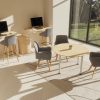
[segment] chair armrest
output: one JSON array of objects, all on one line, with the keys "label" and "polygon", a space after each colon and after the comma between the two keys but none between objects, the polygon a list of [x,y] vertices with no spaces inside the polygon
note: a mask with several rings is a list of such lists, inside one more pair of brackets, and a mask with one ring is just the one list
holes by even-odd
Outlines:
[{"label": "chair armrest", "polygon": [[46,52],[50,52],[51,51],[51,47],[40,47],[39,50],[39,52],[45,51]]}]

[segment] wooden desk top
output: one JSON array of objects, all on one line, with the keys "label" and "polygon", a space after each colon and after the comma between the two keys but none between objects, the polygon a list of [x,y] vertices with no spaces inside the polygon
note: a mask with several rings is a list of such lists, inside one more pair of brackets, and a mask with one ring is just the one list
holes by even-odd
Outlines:
[{"label": "wooden desk top", "polygon": [[9,31],[9,32],[0,33],[4,36],[9,36],[14,35],[18,36],[22,34],[18,34],[18,33],[13,31]]},{"label": "wooden desk top", "polygon": [[0,42],[4,40],[5,38],[5,37],[13,35],[20,36],[22,34],[17,34],[17,32],[11,31],[2,33],[1,32],[2,36],[0,36]]},{"label": "wooden desk top", "polygon": [[8,32],[6,32],[0,33],[5,36],[16,35],[17,33],[18,32],[10,31]]},{"label": "wooden desk top", "polygon": [[50,27],[45,27],[41,28],[32,28],[33,31],[38,32],[43,32],[47,29],[52,28]]},{"label": "wooden desk top", "polygon": [[[89,53],[89,51],[84,45],[80,44],[76,44],[62,43],[64,44],[59,44],[54,46],[53,49],[54,52],[62,56],[64,56],[71,57],[85,54]],[[69,45],[72,45],[72,48],[70,49],[69,50]]]}]

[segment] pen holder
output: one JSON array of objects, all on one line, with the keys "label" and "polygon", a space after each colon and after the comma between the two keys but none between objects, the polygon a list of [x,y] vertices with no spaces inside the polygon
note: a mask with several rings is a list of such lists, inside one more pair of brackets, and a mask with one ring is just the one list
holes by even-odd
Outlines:
[{"label": "pen holder", "polygon": [[69,45],[69,49],[72,49],[72,45]]}]

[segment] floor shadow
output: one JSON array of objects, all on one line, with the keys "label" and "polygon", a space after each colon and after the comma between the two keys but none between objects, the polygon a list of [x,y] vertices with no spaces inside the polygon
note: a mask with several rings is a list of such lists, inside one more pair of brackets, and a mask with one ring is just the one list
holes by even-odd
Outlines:
[{"label": "floor shadow", "polygon": [[[66,82],[63,81],[65,80],[59,80],[53,79],[55,80],[47,81],[40,83],[36,84],[37,89],[33,90],[35,91],[28,91],[32,93],[29,93],[29,94],[22,97],[21,100],[30,100],[30,98],[34,98],[34,100],[47,100],[51,98],[59,97],[59,96],[63,95],[64,99],[66,96],[67,95],[63,92],[67,92],[72,90],[73,88],[73,87],[72,83],[68,81]],[[63,98],[61,99],[63,100]],[[67,100],[67,98],[65,99]],[[56,98],[55,100],[57,100]]]},{"label": "floor shadow", "polygon": [[[26,64],[15,65],[17,66],[12,66],[4,68],[1,68],[0,71],[0,100],[6,100],[11,99],[15,100],[16,97],[17,100],[21,99],[19,100],[46,100],[52,98],[58,97],[62,95],[66,96],[62,90],[61,91],[59,87],[61,86],[61,84],[65,85],[65,87],[67,87],[64,91],[70,91],[73,87],[72,83],[71,82],[67,82],[65,83],[64,84],[63,80],[56,80],[48,81],[42,77],[36,73],[31,69],[33,69],[35,65],[33,67],[33,64],[29,63],[24,63]],[[21,89],[24,87],[26,89]],[[67,86],[68,85],[71,85],[69,86],[71,87]],[[54,75],[53,73],[52,77]],[[35,81],[33,80],[34,78],[35,80]],[[68,84],[66,86],[66,83]],[[60,83],[58,84],[55,83]],[[62,88],[64,89],[64,87]]]},{"label": "floor shadow", "polygon": [[62,79],[55,79],[48,82],[50,82],[51,83],[61,90],[65,92],[65,93],[72,90],[74,85],[73,84],[72,82],[68,80],[66,81]]},{"label": "floor shadow", "polygon": [[99,98],[95,100],[100,100],[100,98]]},{"label": "floor shadow", "polygon": [[[7,99],[17,95],[19,97],[20,95],[20,100],[49,100],[47,99],[58,97],[64,95],[63,97],[67,94],[64,94],[72,90],[73,90],[74,87],[81,86],[88,84],[97,83],[95,82],[100,82],[100,80],[92,80],[88,81],[88,82],[84,80],[84,82],[82,84],[80,80],[81,78],[83,81],[83,79],[88,76],[91,71],[89,72],[83,72],[82,75],[76,74],[78,75],[73,75],[69,77],[60,79],[55,79],[47,80],[47,77],[50,77],[58,74],[52,73],[54,74],[48,74],[48,76],[44,76],[40,75],[44,73],[38,73],[34,72],[34,71],[36,67],[36,62],[32,63],[27,63],[19,65],[7,67],[8,68],[1,68],[0,71],[0,80],[3,80],[1,81],[0,82],[0,100],[9,100]],[[24,86],[28,86],[28,90],[27,87],[25,90],[21,91],[19,90]],[[78,81],[79,84],[75,84],[74,81]],[[96,71],[98,71],[97,69]],[[99,100],[98,98],[97,100]],[[23,80],[25,81],[22,81]]]},{"label": "floor shadow", "polygon": [[7,99],[13,96],[18,93],[21,87],[21,82],[17,75],[29,72],[31,70],[27,67],[30,65],[24,64],[19,64],[21,65],[12,66],[4,68],[0,68],[0,100],[9,100]]}]

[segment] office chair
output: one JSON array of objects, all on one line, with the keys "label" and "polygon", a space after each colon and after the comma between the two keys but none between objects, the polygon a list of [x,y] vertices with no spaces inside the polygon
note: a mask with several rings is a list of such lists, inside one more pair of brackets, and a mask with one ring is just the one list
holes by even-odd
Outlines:
[{"label": "office chair", "polygon": [[[57,35],[56,38],[55,45],[63,43],[69,43],[67,35]],[[56,61],[58,57],[58,54],[56,54]],[[68,62],[68,59],[67,60]]]},{"label": "office chair", "polygon": [[96,69],[96,67],[100,67],[100,52],[90,52],[90,56],[89,57],[91,64],[90,68],[87,70],[90,70],[93,66],[94,68],[93,72],[92,77],[93,78],[94,73]]},{"label": "office chair", "polygon": [[16,36],[14,35],[10,35],[12,36],[6,36],[5,38],[0,44],[4,45],[4,53],[6,54],[7,52],[7,59],[9,63],[10,48],[8,47],[13,47],[12,50],[13,48],[12,53],[15,53],[17,57],[17,59],[19,62],[18,57],[17,51],[16,48],[17,50],[16,46],[17,40],[16,41]]},{"label": "office chair", "polygon": [[48,68],[49,66],[49,71],[50,71],[51,57],[52,53],[51,52],[51,47],[40,47],[38,43],[35,41],[34,42],[35,54],[37,60],[38,58],[38,67],[41,60],[47,60]]},{"label": "office chair", "polygon": [[[49,28],[45,29],[45,31],[41,33],[40,32],[40,36],[42,36],[42,44],[52,44],[51,41],[52,29],[50,26]],[[45,41],[45,37],[46,38],[49,37],[49,41],[43,42]]]}]

